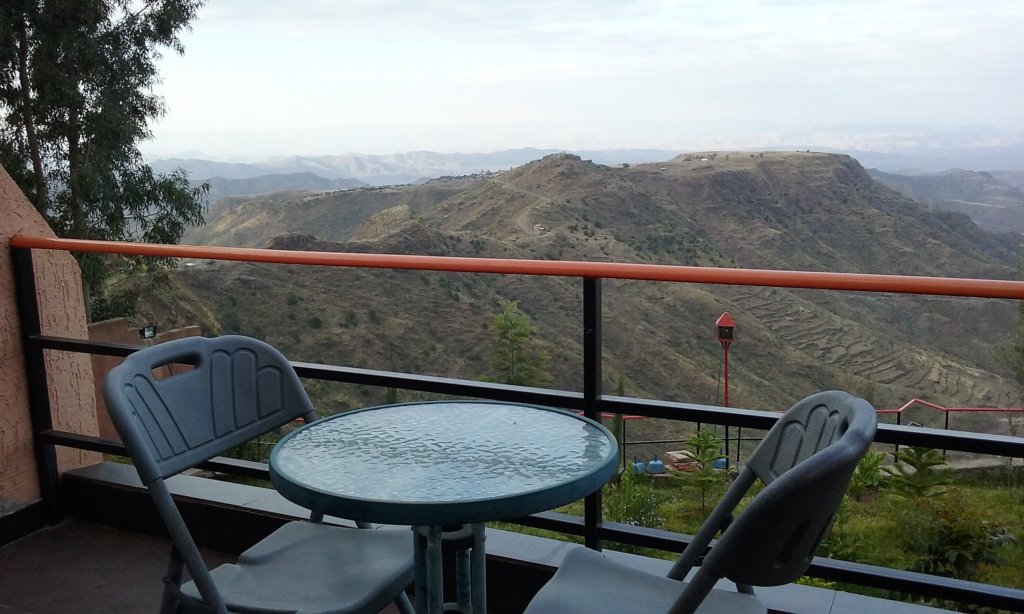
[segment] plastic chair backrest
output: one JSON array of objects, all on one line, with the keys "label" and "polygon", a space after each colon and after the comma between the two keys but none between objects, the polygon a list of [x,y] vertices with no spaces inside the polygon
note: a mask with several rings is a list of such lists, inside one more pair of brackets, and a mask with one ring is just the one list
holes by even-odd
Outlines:
[{"label": "plastic chair backrest", "polygon": [[713,576],[727,578],[741,584],[771,586],[793,582],[805,573],[847,489],[854,470],[873,440],[877,425],[876,411],[868,402],[839,391],[828,391],[811,396],[798,403],[781,417],[748,461],[745,470],[757,475],[766,485],[731,524],[704,560],[702,567]]},{"label": "plastic chair backrest", "polygon": [[[144,484],[171,476],[205,461],[231,448],[300,417],[310,420],[316,419],[312,405],[290,363],[279,351],[264,342],[244,336],[223,336],[216,338],[191,337],[159,344],[134,353],[109,373],[105,382],[104,393],[111,418],[127,448]],[[153,371],[175,363],[193,364],[194,369],[157,379]]]},{"label": "plastic chair backrest", "polygon": [[[207,607],[220,614],[229,611],[163,479],[198,464],[301,416],[309,422],[316,419],[312,406],[290,362],[271,345],[245,336],[225,336],[211,339],[194,337],[171,341],[139,350],[108,373],[103,390],[109,413],[167,529],[177,551],[190,572]],[[194,367],[190,370],[167,369],[171,374],[159,379],[154,374],[180,362]]]}]

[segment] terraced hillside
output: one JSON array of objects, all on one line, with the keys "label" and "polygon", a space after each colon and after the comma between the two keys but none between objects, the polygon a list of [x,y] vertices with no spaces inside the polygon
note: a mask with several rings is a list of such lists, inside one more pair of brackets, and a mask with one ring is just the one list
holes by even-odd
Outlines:
[{"label": "terraced hillside", "polygon": [[[194,233],[185,242],[321,250],[628,262],[998,278],[1013,278],[1018,237],[985,233],[964,215],[931,209],[878,184],[850,157],[807,153],[752,154],[719,152],[683,156],[661,164],[607,167],[566,155],[552,156],[513,170],[475,179],[451,179],[414,187],[247,200],[224,212],[215,224]],[[948,405],[1014,405],[1018,396],[995,358],[994,348],[1008,340],[1016,308],[1010,302],[608,280],[604,285],[605,390],[614,391],[621,376],[630,395],[712,403],[720,400],[721,351],[713,336],[713,321],[727,309],[737,321],[737,340],[731,353],[730,400],[737,406],[779,410],[809,392],[838,386],[872,398],[878,406],[893,406],[917,396]],[[536,322],[554,386],[579,386],[581,288],[578,280],[360,270],[304,269],[228,263],[199,263],[173,274],[166,289],[151,294],[144,315],[166,327],[209,312],[205,326],[213,332],[241,331],[267,338],[296,359],[473,378],[492,375],[490,321],[501,298],[515,299]],[[341,408],[383,399],[380,392],[324,387],[315,391],[327,403]],[[187,306],[197,300],[205,305],[206,313]],[[639,426],[657,433],[659,425]]]}]

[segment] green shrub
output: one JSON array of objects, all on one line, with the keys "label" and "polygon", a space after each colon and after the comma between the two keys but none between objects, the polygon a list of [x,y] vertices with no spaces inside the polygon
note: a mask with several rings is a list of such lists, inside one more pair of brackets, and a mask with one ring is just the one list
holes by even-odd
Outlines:
[{"label": "green shrub", "polygon": [[347,311],[343,324],[347,328],[353,328],[357,327],[359,322],[357,314],[353,311]]},{"label": "green shrub", "polygon": [[617,482],[606,487],[602,497],[604,519],[627,524],[651,528],[656,528],[662,526],[662,520],[658,514],[658,500],[651,485],[641,476],[636,475],[631,471],[625,471]]},{"label": "green shrub", "polygon": [[225,313],[221,321],[221,327],[225,334],[240,334],[242,331],[242,326],[240,317],[238,313],[234,308]]},{"label": "green shrub", "polygon": [[915,557],[911,570],[941,576],[974,581],[985,581],[986,571],[984,567],[1003,563],[997,555],[999,547],[1017,540],[1003,526],[985,521],[978,510],[970,505],[962,491],[954,488],[940,496],[930,499],[920,498],[915,501],[916,505],[901,516],[904,544]]},{"label": "green shrub", "polygon": [[139,291],[128,291],[127,292],[103,294],[93,297],[90,307],[92,321],[96,322],[119,317],[132,318],[138,314]]},{"label": "green shrub", "polygon": [[874,452],[869,450],[858,464],[852,476],[848,494],[859,501],[865,495],[876,491],[883,481],[882,463],[886,455],[882,452]]}]

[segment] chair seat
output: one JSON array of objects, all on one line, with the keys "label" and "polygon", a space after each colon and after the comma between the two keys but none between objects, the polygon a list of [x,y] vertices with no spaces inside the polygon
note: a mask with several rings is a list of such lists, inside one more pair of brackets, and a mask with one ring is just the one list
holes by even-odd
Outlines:
[{"label": "chair seat", "polygon": [[[240,555],[236,564],[225,564],[213,570],[211,574],[230,611],[252,613],[289,612],[348,614],[364,613],[376,614],[412,581],[412,531],[340,528],[298,520],[285,525]],[[195,583],[182,584],[182,592],[195,599],[201,599]]]},{"label": "chair seat", "polygon": [[[667,612],[683,590],[684,583],[679,581],[641,571],[609,560],[598,552],[581,547],[572,550],[565,558],[554,577],[539,591],[526,610],[526,614],[647,614]],[[768,610],[756,596],[722,590],[712,590],[697,609],[698,614],[726,613],[735,614],[765,614]]]}]

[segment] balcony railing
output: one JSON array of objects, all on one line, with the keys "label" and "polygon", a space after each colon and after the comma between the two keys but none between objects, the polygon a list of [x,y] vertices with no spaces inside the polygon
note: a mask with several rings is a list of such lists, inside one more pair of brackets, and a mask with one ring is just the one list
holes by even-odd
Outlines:
[{"label": "balcony railing", "polygon": [[[607,413],[766,430],[777,420],[777,414],[762,411],[608,395],[602,392],[602,279],[612,279],[1011,299],[1024,300],[1024,282],[1014,281],[733,269],[636,264],[334,253],[122,243],[15,236],[11,242],[24,347],[29,374],[30,406],[43,499],[51,521],[62,515],[55,445],[124,455],[121,443],[83,434],[54,430],[51,418],[44,351],[53,350],[126,357],[139,347],[43,335],[36,297],[32,250],[42,249],[158,257],[245,261],[286,265],[305,265],[580,278],[583,303],[581,329],[583,348],[580,392],[508,385],[469,380],[301,362],[293,363],[302,378],[465,397],[531,403],[579,410],[592,419]],[[807,575],[821,579],[996,608],[1024,611],[1024,594],[1022,590],[816,557]],[[687,545],[690,536],[601,521],[600,492],[586,499],[582,518],[550,512],[517,519],[517,523],[583,537],[587,546],[599,548],[602,540],[679,552]],[[886,424],[880,424],[875,442],[1024,458],[1024,438]],[[267,479],[267,467],[263,464],[216,458],[207,467],[225,473]]]}]

